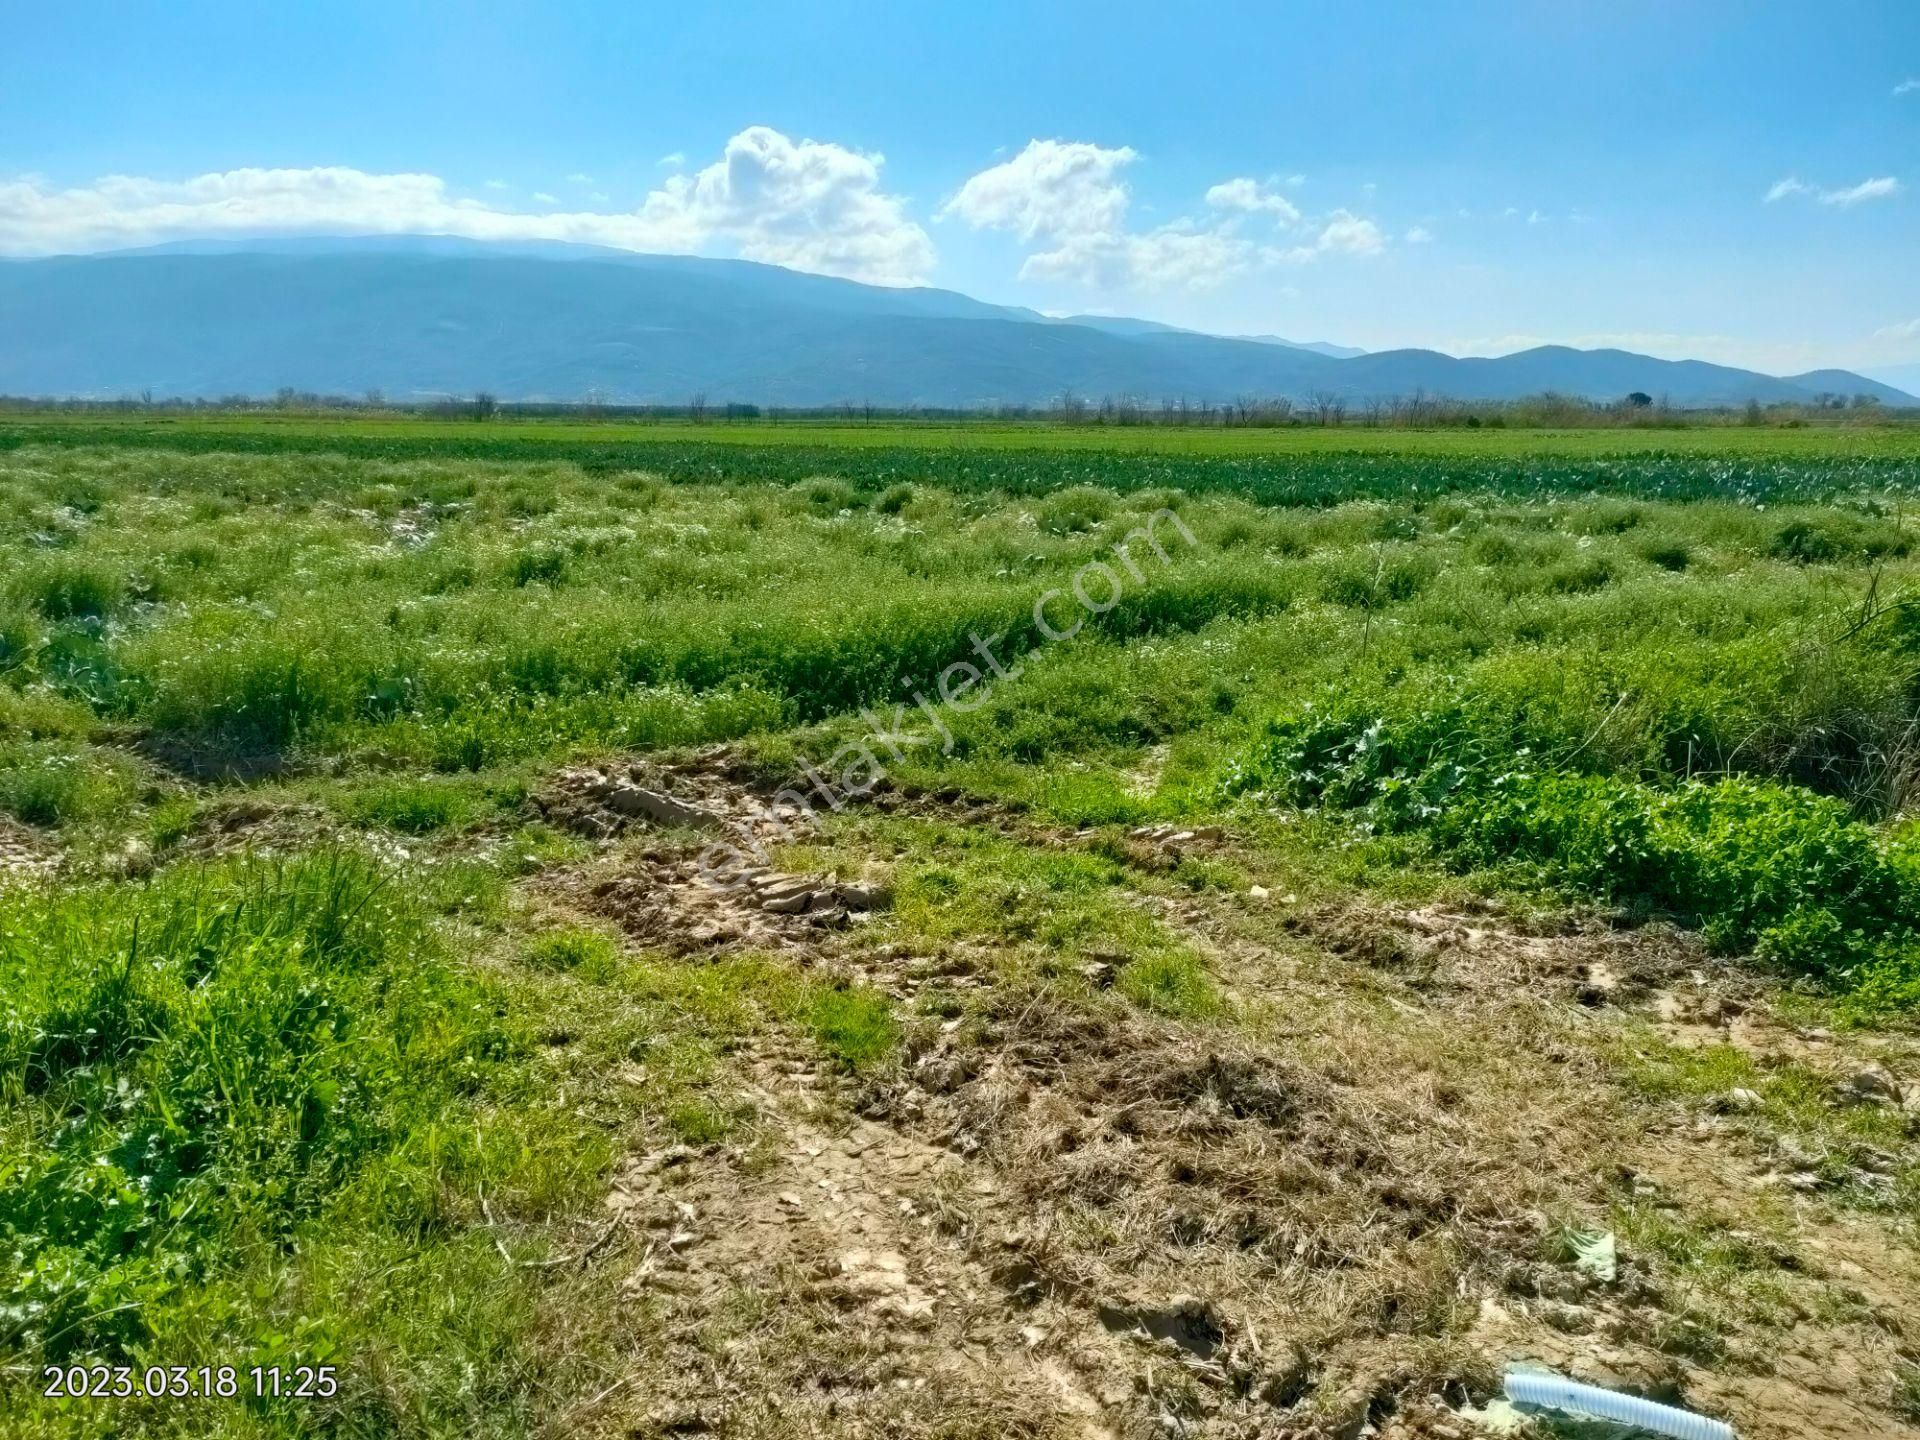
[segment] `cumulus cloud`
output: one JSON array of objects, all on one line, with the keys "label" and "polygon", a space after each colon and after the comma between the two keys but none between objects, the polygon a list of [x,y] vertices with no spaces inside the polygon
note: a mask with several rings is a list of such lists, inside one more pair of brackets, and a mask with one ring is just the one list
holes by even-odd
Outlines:
[{"label": "cumulus cloud", "polygon": [[1385,238],[1379,227],[1371,220],[1354,215],[1344,210],[1335,210],[1316,240],[1316,248],[1322,252],[1332,252],[1366,256],[1379,253],[1385,246]]},{"label": "cumulus cloud", "polygon": [[1216,209],[1254,213],[1267,213],[1286,223],[1296,223],[1300,218],[1300,212],[1294,204],[1282,195],[1252,179],[1243,177],[1230,180],[1211,187],[1205,194],[1206,203]]},{"label": "cumulus cloud", "polygon": [[696,173],[672,176],[631,212],[553,211],[530,213],[453,194],[442,178],[428,174],[375,174],[345,167],[231,170],[180,181],[113,175],[83,187],[57,190],[34,178],[0,183],[0,253],[25,254],[94,250],[189,236],[283,234],[447,234],[482,240],[539,239],[593,243],[634,250],[690,253],[717,247],[750,259],[886,284],[916,283],[934,266],[934,248],[925,230],[907,216],[903,200],[880,189],[882,158],[824,142],[792,139],[767,127],[750,127],[729,139],[721,158]]},{"label": "cumulus cloud", "polygon": [[1417,245],[1431,243],[1434,238],[1433,232],[1423,226],[1415,225],[1407,230],[1403,238],[1405,243]]},{"label": "cumulus cloud", "polygon": [[1764,196],[1764,203],[1775,203],[1785,199],[1806,197],[1827,205],[1849,207],[1865,201],[1892,197],[1901,193],[1904,187],[1896,177],[1884,176],[1870,178],[1854,186],[1836,189],[1825,189],[1802,181],[1794,177],[1783,178],[1770,187]]},{"label": "cumulus cloud", "polygon": [[880,190],[879,175],[885,157],[809,140],[794,141],[769,127],[755,126],[732,137],[721,159],[692,175],[674,175],[648,197],[638,214],[647,221],[730,237],[743,257],[802,269],[892,284],[914,283],[924,277],[935,262],[934,246],[924,229],[907,217],[903,200]]},{"label": "cumulus cloud", "polygon": [[1130,192],[1122,173],[1139,157],[1133,149],[1057,140],[1033,140],[1016,155],[969,178],[941,209],[941,217],[958,219],[975,228],[1004,230],[1035,247],[1022,264],[1020,278],[1068,281],[1108,290],[1210,287],[1257,267],[1334,252],[1370,255],[1385,244],[1374,223],[1336,211],[1312,242],[1288,247],[1248,235],[1243,227],[1260,218],[1281,229],[1304,224],[1299,209],[1271,185],[1243,177],[1223,181],[1204,192],[1211,219],[1182,218],[1146,231],[1129,228]]},{"label": "cumulus cloud", "polygon": [[1089,143],[1033,140],[1016,157],[971,176],[940,212],[957,217],[974,227],[1012,230],[1024,240],[1113,234],[1122,228],[1131,197],[1117,174],[1138,157],[1130,147],[1105,148]]},{"label": "cumulus cloud", "polygon": [[1184,220],[1143,233],[1126,229],[1131,196],[1119,173],[1138,157],[1132,148],[1036,139],[1014,157],[971,176],[942,208],[941,216],[958,218],[974,228],[1008,230],[1025,242],[1046,246],[1027,257],[1020,272],[1022,279],[1069,280],[1103,289],[1146,288],[1205,288],[1247,268],[1257,247],[1235,234],[1231,225],[1201,226]]},{"label": "cumulus cloud", "polygon": [[1912,93],[1920,92],[1920,77],[1909,77],[1896,84],[1893,88],[1892,94],[1897,98]]}]

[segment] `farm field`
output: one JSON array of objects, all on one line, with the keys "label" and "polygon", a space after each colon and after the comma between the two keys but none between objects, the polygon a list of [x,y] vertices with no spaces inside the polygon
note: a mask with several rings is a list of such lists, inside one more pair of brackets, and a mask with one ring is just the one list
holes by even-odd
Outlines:
[{"label": "farm field", "polygon": [[[145,417],[0,423],[0,1435],[1442,1437],[1495,1432],[1500,1373],[1519,1358],[1719,1415],[1749,1438],[1920,1435],[1920,837],[1911,820],[1920,761],[1920,430],[1892,428],[1447,433],[655,426]],[[198,1399],[45,1399],[44,1367],[73,1367],[331,1367],[326,1395]]]}]

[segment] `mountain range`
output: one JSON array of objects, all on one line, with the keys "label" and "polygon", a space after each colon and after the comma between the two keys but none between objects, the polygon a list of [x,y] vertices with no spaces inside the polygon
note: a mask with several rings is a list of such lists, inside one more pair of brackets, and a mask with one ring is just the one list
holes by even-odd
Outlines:
[{"label": "mountain range", "polygon": [[1118,316],[1051,317],[938,289],[878,287],[745,261],[644,254],[554,243],[486,244],[436,236],[181,243],[130,251],[0,262],[0,393],[21,396],[207,398],[298,391],[411,399],[490,392],[504,399],[682,404],[694,397],[775,405],[971,406],[1051,403],[1062,395],[1219,403],[1241,398],[1336,398],[1349,404],[1414,396],[1503,401],[1548,391],[1610,401],[1637,390],[1684,407],[1813,401],[1818,394],[1870,395],[1891,406],[1920,405],[1907,392],[1844,370],[1780,377],[1692,360],[1672,361],[1621,351],[1545,346],[1495,358],[1460,358],[1418,348],[1375,352],[1264,335],[1224,337]]}]

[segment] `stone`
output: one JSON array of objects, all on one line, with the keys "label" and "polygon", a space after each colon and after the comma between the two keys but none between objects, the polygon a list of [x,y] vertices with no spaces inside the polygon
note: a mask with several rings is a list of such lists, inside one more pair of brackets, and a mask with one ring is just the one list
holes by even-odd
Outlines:
[{"label": "stone", "polygon": [[1868,1064],[1848,1077],[1842,1088],[1855,1098],[1869,1102],[1899,1104],[1903,1099],[1900,1085],[1885,1067],[1877,1064]]},{"label": "stone", "polygon": [[605,803],[617,813],[630,818],[644,818],[663,824],[706,829],[716,828],[720,821],[711,813],[651,790],[633,784],[617,784],[605,795]]}]

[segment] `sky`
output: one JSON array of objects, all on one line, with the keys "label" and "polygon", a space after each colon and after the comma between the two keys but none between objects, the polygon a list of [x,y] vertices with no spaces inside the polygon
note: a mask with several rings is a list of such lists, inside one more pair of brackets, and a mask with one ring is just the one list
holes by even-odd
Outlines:
[{"label": "sky", "polygon": [[1124,313],[1219,332],[1492,355],[1546,342],[1625,348],[1788,373],[1831,365],[1920,379],[1920,3],[1779,0],[1525,0],[1320,4],[945,3],[650,6],[612,0],[453,5],[335,0],[325,6],[74,1],[12,8],[0,57],[0,255],[67,254],[193,237],[297,233],[433,233],[551,239],[756,259],[886,284],[930,284],[1053,313]]}]

